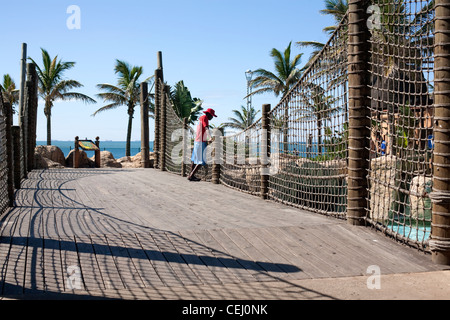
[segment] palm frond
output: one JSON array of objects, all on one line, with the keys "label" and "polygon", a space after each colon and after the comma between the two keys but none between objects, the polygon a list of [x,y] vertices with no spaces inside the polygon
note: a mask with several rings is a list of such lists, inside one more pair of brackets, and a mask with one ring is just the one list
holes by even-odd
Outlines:
[{"label": "palm frond", "polygon": [[97,116],[96,115],[105,111],[112,110],[117,108],[123,105],[124,104],[117,103],[113,103],[108,105],[107,105],[99,109],[92,114],[93,117]]},{"label": "palm frond", "polygon": [[61,96],[61,100],[65,101],[70,100],[78,100],[83,102],[87,104],[95,104],[96,102],[97,101],[88,96],[84,94],[76,92],[69,92],[67,93],[62,93]]}]

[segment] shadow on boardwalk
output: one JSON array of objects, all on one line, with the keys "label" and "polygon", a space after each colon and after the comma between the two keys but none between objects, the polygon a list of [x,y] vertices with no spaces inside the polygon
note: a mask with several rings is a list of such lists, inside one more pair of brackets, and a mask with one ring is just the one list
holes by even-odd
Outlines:
[{"label": "shadow on boardwalk", "polygon": [[[79,266],[82,290],[99,290],[153,287],[153,282],[166,287],[213,283],[239,283],[243,281],[258,281],[261,277],[267,280],[279,280],[273,273],[287,274],[301,272],[299,268],[290,264],[248,260],[233,256],[223,251],[219,251],[175,233],[143,226],[119,217],[107,214],[104,208],[91,207],[76,190],[67,185],[76,180],[92,175],[114,174],[112,171],[55,171],[34,172],[33,176],[16,195],[16,206],[1,221],[3,227],[0,242],[2,256],[1,281],[1,292],[3,296],[18,296],[31,297],[41,294],[54,298],[65,291],[61,298],[85,298],[91,296],[74,293],[67,294],[68,282],[75,275],[66,273],[68,267]],[[241,273],[231,271],[234,269],[242,269]]]},{"label": "shadow on boardwalk", "polygon": [[[202,184],[198,187],[203,194],[228,196],[227,207],[222,206],[211,215],[213,201],[195,205],[188,199],[196,197],[189,185],[178,177],[152,170],[49,170],[32,172],[16,195],[16,205],[1,220],[0,257],[0,291],[2,297],[19,297],[23,299],[76,299],[99,298],[150,299],[177,299],[181,298],[228,299],[256,298],[263,299],[333,299],[333,297],[299,285],[295,280],[360,275],[373,260],[368,257],[369,252],[390,272],[424,271],[431,267],[423,260],[419,259],[407,267],[409,252],[393,252],[398,261],[390,261],[389,255],[382,257],[386,244],[376,248],[371,242],[360,254],[348,247],[336,245],[358,240],[358,235],[345,234],[344,224],[296,211],[274,217],[274,210],[286,210],[281,206],[267,203],[224,188]],[[337,224],[344,233],[326,240],[325,236]],[[307,224],[320,225],[318,229],[307,230]],[[256,207],[258,220],[253,217]]]}]

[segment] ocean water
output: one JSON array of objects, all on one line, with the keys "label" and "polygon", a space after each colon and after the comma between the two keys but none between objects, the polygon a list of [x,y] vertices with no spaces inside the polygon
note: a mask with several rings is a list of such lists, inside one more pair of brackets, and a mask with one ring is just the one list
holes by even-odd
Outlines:
[{"label": "ocean water", "polygon": [[[112,153],[115,159],[118,159],[126,156],[126,142],[118,141],[100,141],[100,147],[101,151],[108,151]],[[52,141],[52,145],[59,147],[63,152],[66,158],[69,153],[74,147],[74,141]],[[138,154],[141,150],[141,141],[131,141],[131,156]],[[88,157],[94,156],[94,151],[86,151]],[[37,145],[47,145],[46,141],[37,141]],[[150,152],[154,151],[153,150],[153,142],[150,142]]]}]

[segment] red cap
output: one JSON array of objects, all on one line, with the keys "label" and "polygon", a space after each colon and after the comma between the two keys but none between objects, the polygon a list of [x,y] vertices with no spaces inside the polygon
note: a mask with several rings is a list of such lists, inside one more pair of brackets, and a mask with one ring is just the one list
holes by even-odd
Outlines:
[{"label": "red cap", "polygon": [[210,108],[205,111],[204,112],[205,114],[208,113],[212,115],[214,117],[218,117],[215,115],[215,111],[212,109]]}]

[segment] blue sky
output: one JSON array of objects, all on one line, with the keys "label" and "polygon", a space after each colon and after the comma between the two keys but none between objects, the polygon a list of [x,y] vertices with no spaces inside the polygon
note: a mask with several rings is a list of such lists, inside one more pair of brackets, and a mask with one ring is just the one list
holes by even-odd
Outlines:
[{"label": "blue sky", "polygon": [[[29,56],[40,62],[41,58],[40,47],[48,50],[51,56],[57,55],[65,61],[76,61],[76,67],[66,73],[65,77],[79,81],[85,86],[78,91],[97,99],[97,105],[86,105],[80,102],[57,102],[53,108],[52,125],[52,136],[54,140],[71,140],[76,136],[92,139],[99,135],[103,140],[125,141],[126,137],[127,117],[125,106],[93,117],[92,113],[103,105],[101,100],[96,97],[98,83],[116,83],[116,77],[113,70],[116,58],[134,65],[144,66],[144,78],[154,74],[157,51],[163,51],[164,78],[171,86],[182,79],[194,97],[204,99],[204,107],[214,107],[219,116],[214,123],[219,124],[227,121],[234,110],[245,104],[246,87],[245,70],[261,68],[273,70],[273,63],[269,53],[273,47],[283,51],[291,41],[326,41],[328,37],[321,31],[324,27],[333,24],[333,18],[318,13],[324,6],[324,0],[234,0],[148,1],[130,0],[126,1],[42,0],[25,0],[20,2],[12,1],[2,3],[0,14],[0,27],[2,31],[2,49],[0,53],[0,76],[9,72],[18,85],[20,78],[21,43],[27,43]],[[68,30],[66,23],[69,16],[66,9],[71,5],[77,5],[81,11],[81,30]],[[259,110],[264,103],[276,105],[279,100],[270,93],[253,97],[253,105]],[[39,108],[37,140],[46,140],[46,122],[41,103]],[[135,116],[132,139],[140,140],[140,120],[138,111]],[[293,45],[293,54],[304,52],[303,63],[307,61],[310,53]],[[154,127],[151,121],[151,139]]]}]

